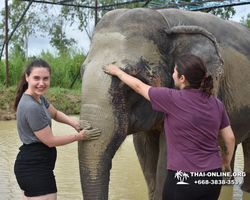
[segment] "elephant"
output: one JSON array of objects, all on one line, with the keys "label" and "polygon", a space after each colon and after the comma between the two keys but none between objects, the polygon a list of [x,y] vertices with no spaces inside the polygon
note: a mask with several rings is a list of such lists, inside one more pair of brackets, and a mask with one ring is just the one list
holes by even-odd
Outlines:
[{"label": "elephant", "polygon": [[[82,86],[81,107],[80,119],[89,121],[92,125],[101,129],[102,133],[98,140],[89,142],[79,141],[78,146],[79,169],[83,196],[84,200],[108,200],[110,172],[112,165],[112,160],[117,150],[128,135],[133,134],[133,140],[135,148],[148,188],[148,199],[153,200],[161,200],[163,185],[167,174],[166,165],[166,144],[163,126],[164,113],[153,111],[151,103],[134,91],[117,78],[104,73],[103,66],[113,63],[126,72],[136,77],[145,83],[155,87],[162,87],[175,88],[172,76],[176,58],[184,54],[190,53],[200,56],[206,63],[209,73],[213,75],[215,83],[215,94],[224,104],[230,119],[236,140],[236,146],[242,142],[244,157],[244,170],[245,174],[244,183],[241,187],[244,191],[250,192],[250,77],[250,29],[239,23],[225,20],[207,13],[174,9],[165,9],[136,8],[132,9],[119,9],[110,11],[103,16],[94,29],[89,52],[81,67]],[[218,139],[223,153],[223,143]],[[234,168],[234,158],[231,164],[232,171]]]}]

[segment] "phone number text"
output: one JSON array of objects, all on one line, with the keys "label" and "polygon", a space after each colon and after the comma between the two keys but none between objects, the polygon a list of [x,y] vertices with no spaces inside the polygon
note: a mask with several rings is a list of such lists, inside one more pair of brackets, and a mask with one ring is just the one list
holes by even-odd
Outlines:
[{"label": "phone number text", "polygon": [[241,184],[244,182],[241,180],[197,180],[193,183],[200,185],[210,185],[208,184],[215,185],[225,185],[223,184],[232,185],[236,185]]}]

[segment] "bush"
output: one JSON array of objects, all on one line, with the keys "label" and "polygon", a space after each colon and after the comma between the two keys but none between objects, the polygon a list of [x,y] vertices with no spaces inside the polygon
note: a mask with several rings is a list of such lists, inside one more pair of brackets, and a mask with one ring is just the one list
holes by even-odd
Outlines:
[{"label": "bush", "polygon": [[[51,87],[68,88],[68,89],[73,85],[72,89],[81,89],[81,78],[79,74],[80,67],[84,60],[85,56],[82,50],[77,49],[77,50],[70,52],[65,52],[61,56],[54,55],[48,51],[46,52],[42,51],[40,55],[36,57],[30,57],[27,61],[23,58],[22,54],[17,54],[16,51],[11,52],[15,55],[9,55],[9,86],[16,86],[20,79],[20,77],[27,64],[32,60],[36,58],[41,58],[47,61],[50,66],[52,70],[51,77]],[[5,62],[3,59],[0,63],[0,84],[5,85]]]}]

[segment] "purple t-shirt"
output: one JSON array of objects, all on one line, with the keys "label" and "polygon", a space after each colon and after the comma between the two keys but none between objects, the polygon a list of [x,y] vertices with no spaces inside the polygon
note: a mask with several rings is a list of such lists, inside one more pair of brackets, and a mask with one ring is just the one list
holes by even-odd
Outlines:
[{"label": "purple t-shirt", "polygon": [[165,114],[165,119],[164,126],[167,145],[167,169],[178,171],[181,170],[185,172],[202,172],[222,167],[222,164],[217,139],[219,130],[231,125],[223,103],[218,98],[211,96],[209,98],[201,93],[203,92],[199,90],[186,89],[178,90],[161,87],[151,87],[149,91],[149,96],[154,110],[164,112]]}]

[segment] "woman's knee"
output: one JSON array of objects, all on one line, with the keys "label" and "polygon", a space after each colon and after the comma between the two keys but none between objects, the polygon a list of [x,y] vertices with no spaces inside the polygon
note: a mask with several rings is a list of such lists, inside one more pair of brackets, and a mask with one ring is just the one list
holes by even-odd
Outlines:
[{"label": "woman's knee", "polygon": [[[34,197],[25,197],[28,199],[22,199],[25,200],[57,200],[57,193],[52,193],[50,194],[45,195]],[[24,193],[23,195],[25,196]]]}]

